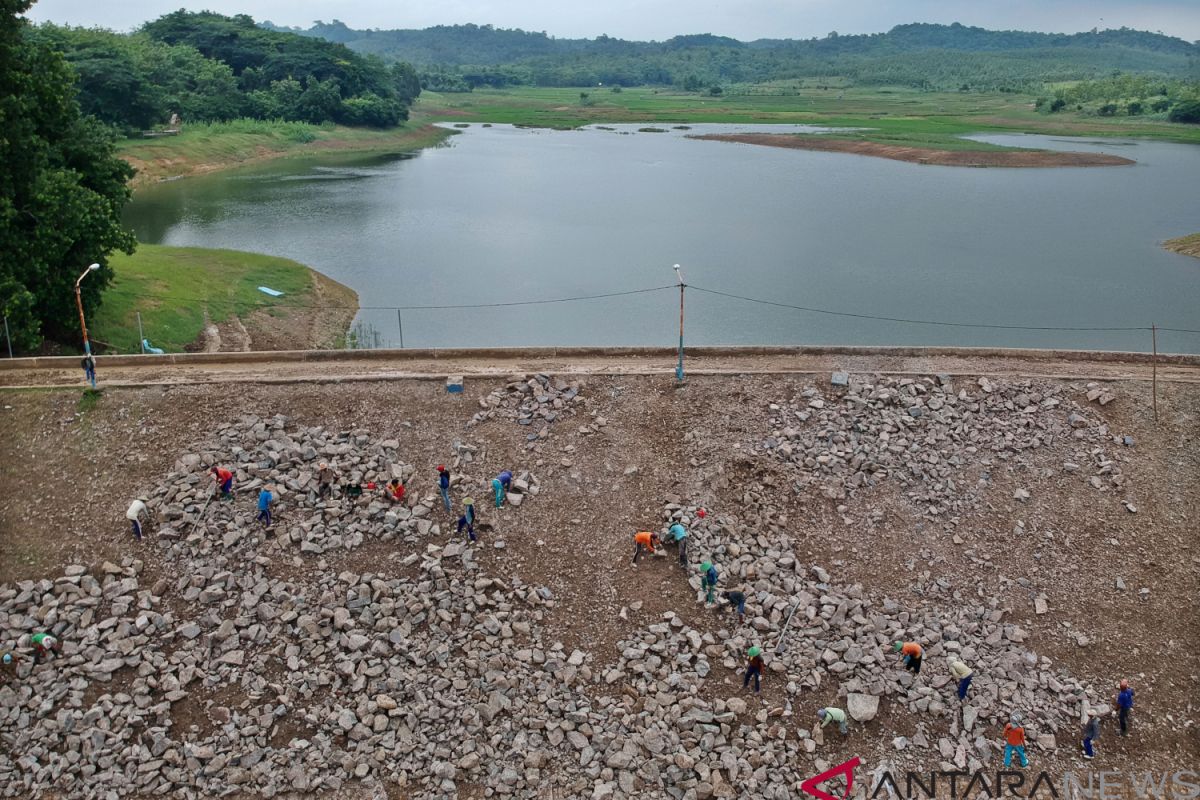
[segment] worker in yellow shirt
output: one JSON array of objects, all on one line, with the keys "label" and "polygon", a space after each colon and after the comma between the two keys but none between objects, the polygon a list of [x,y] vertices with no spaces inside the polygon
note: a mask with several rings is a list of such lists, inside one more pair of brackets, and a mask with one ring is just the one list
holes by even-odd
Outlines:
[{"label": "worker in yellow shirt", "polygon": [[957,681],[957,696],[960,701],[965,701],[968,690],[973,678],[973,670],[963,662],[956,659],[951,662],[950,666],[950,670],[953,676]]}]

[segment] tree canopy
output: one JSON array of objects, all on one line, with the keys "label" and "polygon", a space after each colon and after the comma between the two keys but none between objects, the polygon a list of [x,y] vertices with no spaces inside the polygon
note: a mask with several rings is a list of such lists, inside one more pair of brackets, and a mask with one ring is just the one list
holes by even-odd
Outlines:
[{"label": "tree canopy", "polygon": [[809,77],[843,77],[861,84],[892,84],[934,89],[1040,90],[1043,83],[1101,78],[1116,70],[1172,77],[1199,77],[1200,47],[1176,38],[1124,28],[1067,35],[1013,31],[995,31],[960,25],[911,24],[897,26],[887,33],[849,36],[833,33],[821,39],[740,41],[710,34],[680,35],[663,42],[631,42],[602,35],[593,39],[555,39],[543,33],[471,25],[439,26],[422,30],[353,30],[337,20],[317,23],[307,31],[287,30],[339,42],[356,51],[415,63],[429,88],[466,90],[479,85],[525,84],[555,86],[663,84],[702,87]]},{"label": "tree canopy", "polygon": [[248,16],[227,17],[209,12],[194,13],[180,10],[149,23],[133,35],[45,24],[29,28],[27,36],[62,53],[78,75],[79,102],[85,112],[128,132],[150,128],[177,115],[185,122],[225,121],[241,117],[391,127],[407,119],[408,108],[421,90],[415,69],[403,62],[388,64],[376,56],[358,54],[339,44],[261,28]]},{"label": "tree canopy", "polygon": [[30,7],[32,0],[0,0],[0,165],[0,310],[6,315],[15,348],[35,348],[43,335],[65,340],[79,331],[72,288],[77,275],[93,262],[102,266],[83,283],[84,307],[95,308],[102,289],[112,277],[106,259],[114,249],[132,253],[135,238],[119,224],[120,211],[131,194],[126,184],[134,171],[114,154],[114,132],[95,117],[82,115],[74,90],[75,75],[62,56],[47,43],[27,35],[28,22],[20,15]]}]

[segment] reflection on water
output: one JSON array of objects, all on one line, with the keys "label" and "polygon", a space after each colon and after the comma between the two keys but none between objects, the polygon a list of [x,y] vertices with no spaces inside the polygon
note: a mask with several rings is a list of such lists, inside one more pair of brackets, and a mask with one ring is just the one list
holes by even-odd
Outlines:
[{"label": "reflection on water", "polygon": [[[691,284],[791,304],[881,316],[1009,325],[1084,327],[1162,326],[1200,329],[1200,261],[1161,250],[1162,240],[1196,231],[1195,188],[1200,178],[1200,147],[1156,142],[1116,142],[1008,135],[974,137],[1001,144],[1076,150],[1119,150],[1138,165],[1117,169],[975,169],[925,166],[845,154],[783,150],[686,138],[710,132],[795,131],[813,126],[697,125],[639,134],[640,125],[598,126],[571,132],[471,125],[446,146],[411,155],[276,162],[247,170],[171,182],[140,190],[126,217],[142,241],[242,249],[281,255],[309,264],[358,291],[364,310],[360,316],[390,344],[399,342],[395,306],[483,303],[602,293],[670,284],[678,262]],[[1128,332],[1058,332],[934,327],[810,314],[693,292],[688,294],[688,343],[941,344],[1148,350],[1150,337]],[[551,344],[671,344],[678,333],[677,292],[665,292],[577,303],[475,310],[404,310],[405,343],[411,347]],[[1200,353],[1200,337],[1163,333],[1159,348]]]}]

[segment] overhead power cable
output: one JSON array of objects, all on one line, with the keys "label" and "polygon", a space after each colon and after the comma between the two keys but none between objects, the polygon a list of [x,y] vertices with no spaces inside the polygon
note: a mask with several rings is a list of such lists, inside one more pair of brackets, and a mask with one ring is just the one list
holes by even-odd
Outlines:
[{"label": "overhead power cable", "polygon": [[123,297],[178,300],[201,303],[222,303],[258,307],[286,307],[322,310],[439,310],[472,309],[550,304],[581,301],[650,293],[678,287],[677,283],[664,286],[642,289],[561,298],[466,304],[375,306],[320,305],[292,303],[285,300],[275,302],[265,299],[259,303],[227,297],[213,296],[203,297],[128,291],[117,288],[105,292]]},{"label": "overhead power cable", "polygon": [[[556,298],[481,303],[409,305],[392,306],[372,305],[352,306],[344,305],[295,303],[284,300],[264,298],[258,302],[225,296],[205,297],[165,293],[137,292],[120,288],[110,289],[105,293],[125,297],[204,303],[224,303],[247,308],[272,308],[285,307],[318,310],[408,311],[500,308],[555,304],[647,294],[679,288],[677,283],[649,288]],[[1152,326],[1041,326],[989,323],[972,323],[895,317],[843,311],[785,303],[686,284],[686,288],[706,294],[767,306],[829,316],[918,325],[976,329],[1076,332],[1150,332]],[[1200,330],[1174,327],[1158,327],[1157,331],[1200,335]]]},{"label": "overhead power cable", "polygon": [[900,318],[839,311],[788,304],[724,292],[687,284],[687,288],[704,293],[731,298],[753,303],[825,315],[923,325],[970,328],[1042,331],[1077,331],[1088,332],[1139,331],[1150,331],[1151,327],[1082,327],[1032,326],[997,324],[968,323]]}]

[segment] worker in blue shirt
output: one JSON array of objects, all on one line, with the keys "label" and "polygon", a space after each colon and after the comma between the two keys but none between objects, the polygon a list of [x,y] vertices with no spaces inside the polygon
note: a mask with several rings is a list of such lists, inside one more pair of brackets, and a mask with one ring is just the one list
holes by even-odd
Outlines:
[{"label": "worker in blue shirt", "polygon": [[477,537],[474,530],[475,518],[476,520],[474,502],[472,498],[468,497],[463,499],[463,514],[458,518],[457,525],[457,531],[460,535],[465,526],[467,530],[470,541],[476,541]]},{"label": "worker in blue shirt", "polygon": [[452,512],[452,506],[449,493],[450,483],[450,477],[449,473],[444,465],[437,465],[439,491],[447,513]]},{"label": "worker in blue shirt", "polygon": [[722,593],[722,597],[729,603],[731,607],[735,608],[739,619],[739,624],[744,624],[745,618],[745,612],[746,596],[744,592],[738,591],[727,591]]},{"label": "worker in blue shirt", "polygon": [[271,526],[271,515],[270,506],[274,499],[274,496],[270,490],[270,486],[264,486],[259,493],[257,502],[258,514],[255,520],[263,522],[264,529]]},{"label": "worker in blue shirt", "polygon": [[1130,688],[1128,680],[1122,679],[1119,685],[1119,691],[1116,697],[1115,704],[1118,711],[1118,718],[1120,729],[1120,734],[1123,736],[1127,735],[1128,723],[1129,714],[1133,707],[1134,697],[1134,690]]},{"label": "worker in blue shirt", "polygon": [[669,527],[669,533],[672,537],[672,541],[678,545],[679,555],[679,563],[686,567],[686,561],[687,539],[688,535],[687,531],[682,524],[676,523]]},{"label": "worker in blue shirt", "polygon": [[504,502],[505,493],[509,490],[512,480],[512,473],[507,470],[503,471],[492,480],[492,485],[495,495],[495,507],[500,508]]}]

